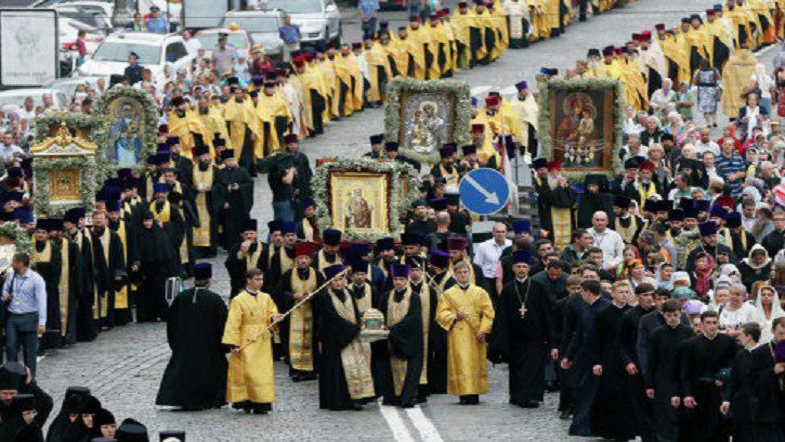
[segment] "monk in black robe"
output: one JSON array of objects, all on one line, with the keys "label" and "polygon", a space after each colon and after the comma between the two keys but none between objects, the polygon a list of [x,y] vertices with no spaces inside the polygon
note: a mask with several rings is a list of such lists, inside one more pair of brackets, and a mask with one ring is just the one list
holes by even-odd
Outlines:
[{"label": "monk in black robe", "polygon": [[225,266],[229,275],[231,288],[230,297],[233,298],[241,290],[245,288],[246,280],[245,276],[248,270],[255,267],[265,273],[268,271],[268,265],[270,261],[271,255],[274,251],[273,247],[266,244],[259,240],[257,231],[258,227],[257,219],[247,219],[241,223],[240,228],[242,235],[241,242],[236,243],[230,250],[225,262]]},{"label": "monk in black robe", "polygon": [[646,394],[649,399],[653,399],[653,418],[654,430],[658,440],[674,441],[678,439],[679,433],[679,423],[678,408],[672,405],[679,405],[680,387],[679,382],[681,353],[683,349],[683,343],[692,338],[694,333],[690,326],[680,323],[681,306],[678,300],[667,300],[662,307],[663,325],[658,326],[647,340],[647,367],[644,372],[646,384]]},{"label": "monk in black robe", "polygon": [[782,381],[785,371],[785,363],[779,362],[775,359],[775,346],[785,339],[785,318],[780,317],[773,320],[772,325],[773,340],[765,343],[752,351],[752,361],[749,376],[752,383],[755,395],[758,401],[758,411],[755,417],[756,439],[761,442],[774,442],[782,440],[783,422],[785,422],[785,405],[782,400],[783,394]]},{"label": "monk in black robe", "polygon": [[72,386],[67,389],[59,412],[50,425],[46,437],[46,442],[67,442],[75,440],[81,440],[84,436],[81,431],[86,429],[82,423],[81,417],[79,413],[82,401],[91,394],[89,388],[84,387]]},{"label": "monk in black robe", "polygon": [[227,361],[225,354],[228,350],[221,342],[228,313],[227,306],[219,295],[209,290],[212,280],[212,269],[209,263],[194,264],[195,287],[184,291],[177,295],[170,307],[167,325],[167,339],[172,352],[172,356],[164,373],[156,400],[156,405],[178,406],[185,410],[199,410],[219,407],[225,404],[225,398],[227,374]]},{"label": "monk in black robe", "polygon": [[[447,333],[436,321],[432,319],[427,348],[428,394],[445,394],[447,390]],[[446,252],[433,252],[429,260],[429,269],[430,277],[426,277],[429,283],[429,290],[438,300],[445,291],[458,283],[448,270],[449,256]],[[430,317],[435,318],[436,302],[430,307],[433,311]]]},{"label": "monk in black robe", "polygon": [[390,333],[386,342],[388,354],[386,375],[384,390],[384,404],[411,408],[417,403],[418,391],[423,364],[423,338],[422,334],[423,326],[420,296],[409,287],[409,275],[411,268],[407,265],[395,264],[392,268],[393,289],[387,298],[382,300],[381,311],[385,314],[387,327]]},{"label": "monk in black robe", "polygon": [[718,313],[713,311],[707,311],[701,314],[701,322],[702,334],[694,337],[684,343],[684,350],[681,354],[681,371],[682,405],[688,410],[689,416],[685,423],[683,436],[692,441],[714,441],[720,438],[722,422],[720,410],[721,400],[721,388],[715,384],[721,370],[729,368],[733,359],[740,348],[735,339],[727,335],[718,333]]},{"label": "monk in black robe", "polygon": [[114,313],[115,291],[127,281],[124,247],[117,233],[108,228],[108,218],[106,212],[98,211],[93,214],[92,240],[93,244],[93,261],[95,265],[98,308],[102,327],[109,328],[114,327]]},{"label": "monk in black robe", "polygon": [[[614,198],[612,194],[608,193],[608,189],[607,176],[600,174],[587,174],[584,181],[584,186],[586,191],[578,205],[576,216],[576,224],[577,228],[588,228],[592,227],[592,216],[598,211],[603,211],[609,214],[613,214],[613,204]],[[614,220],[608,220],[612,223]]]},{"label": "monk in black robe", "polygon": [[62,347],[68,347],[74,344],[77,338],[76,331],[78,304],[78,294],[83,279],[82,258],[79,248],[75,242],[63,235],[63,221],[56,219],[50,219],[50,236],[55,243],[60,245],[62,261],[61,278],[61,287],[66,289],[59,293],[61,312],[57,312],[61,318]]},{"label": "monk in black robe", "polygon": [[754,419],[757,409],[757,399],[755,395],[753,380],[750,376],[753,362],[752,350],[759,344],[761,329],[757,323],[742,324],[738,339],[744,348],[736,354],[732,363],[726,389],[723,393],[723,402],[721,406],[721,412],[726,416],[730,411],[732,418],[732,436],[734,442],[748,442],[756,441]]},{"label": "monk in black robe", "polygon": [[137,234],[138,252],[131,269],[136,276],[138,288],[136,303],[137,322],[153,322],[158,319],[166,320],[168,313],[168,306],[165,299],[165,288],[166,280],[170,277],[178,275],[178,269],[173,248],[166,233],[156,224],[152,215],[149,211],[145,211],[142,216],[142,225]]},{"label": "monk in black robe", "polygon": [[76,340],[81,342],[94,340],[98,334],[99,328],[97,320],[93,316],[93,310],[95,291],[95,275],[93,265],[92,238],[88,231],[84,230],[83,225],[86,210],[79,208],[69,209],[64,215],[63,224],[65,231],[65,236],[76,244],[79,250],[82,267],[82,276],[77,290],[76,335]]},{"label": "monk in black robe", "polygon": [[631,285],[625,281],[618,281],[613,285],[611,305],[597,313],[595,328],[590,340],[589,355],[593,375],[599,378],[599,384],[591,412],[591,428],[595,434],[607,439],[622,440],[634,439],[637,431],[634,410],[634,402],[629,394],[628,379],[627,373],[619,357],[618,332],[622,317],[631,307],[626,303],[632,292]]},{"label": "monk in black robe", "polygon": [[240,224],[245,220],[250,218],[250,214],[253,204],[253,182],[246,169],[237,167],[233,149],[227,149],[222,152],[222,161],[225,167],[221,171],[213,185],[216,189],[215,195],[217,199],[218,219],[223,231],[222,244],[225,249],[229,250],[234,243],[239,242]]},{"label": "monk in black robe", "polygon": [[509,383],[510,403],[527,408],[537,408],[544,398],[545,367],[546,363],[545,354],[546,349],[555,348],[555,343],[551,303],[547,294],[539,284],[533,283],[529,277],[528,252],[517,251],[512,254],[512,264],[515,279],[503,288],[492,335],[491,345],[498,351],[509,365]]},{"label": "monk in black robe", "polygon": [[36,272],[40,274],[46,284],[47,299],[46,303],[47,309],[47,318],[46,329],[41,341],[41,350],[56,349],[61,346],[61,333],[62,327],[60,314],[59,287],[62,268],[62,259],[60,246],[50,239],[48,219],[38,218],[34,232],[33,251],[31,256]]}]

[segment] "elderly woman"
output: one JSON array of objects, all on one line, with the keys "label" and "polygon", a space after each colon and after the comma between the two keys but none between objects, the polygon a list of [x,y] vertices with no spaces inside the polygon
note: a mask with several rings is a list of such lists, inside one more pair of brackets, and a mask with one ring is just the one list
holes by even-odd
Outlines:
[{"label": "elderly woman", "polygon": [[673,82],[669,78],[665,78],[662,83],[662,88],[655,91],[650,98],[650,104],[654,113],[662,118],[665,117],[665,113],[667,110],[669,104],[674,102],[676,97],[676,93],[673,88]]},{"label": "elderly woman", "polygon": [[649,146],[655,143],[659,143],[661,138],[664,133],[660,128],[660,120],[654,116],[650,116],[647,120],[646,127],[647,128],[640,133],[640,140],[642,145]]},{"label": "elderly woman", "polygon": [[730,287],[728,302],[719,310],[719,324],[721,331],[735,338],[740,334],[739,328],[744,324],[754,320],[754,315],[756,311],[754,306],[746,301],[746,288],[741,284],[735,284]]},{"label": "elderly woman", "polygon": [[719,70],[710,66],[707,59],[701,60],[700,69],[696,71],[693,77],[693,82],[697,87],[697,107],[699,112],[703,113],[704,118],[708,124],[716,128],[717,126],[717,111],[719,99],[719,83],[721,76]]},{"label": "elderly woman", "polygon": [[685,139],[686,132],[686,128],[682,116],[676,111],[668,113],[667,118],[668,123],[663,129],[664,133],[669,133],[675,137],[677,141],[681,141]]},{"label": "elderly woman", "polygon": [[746,140],[753,136],[753,128],[760,126],[768,119],[768,111],[764,108],[760,106],[758,94],[749,94],[746,99],[746,106],[741,108],[738,117],[735,122],[737,131],[736,135],[739,140]]}]

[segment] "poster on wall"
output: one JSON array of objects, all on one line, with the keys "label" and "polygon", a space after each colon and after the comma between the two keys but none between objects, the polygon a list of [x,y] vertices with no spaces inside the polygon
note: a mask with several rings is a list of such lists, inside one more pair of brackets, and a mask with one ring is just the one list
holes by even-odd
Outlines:
[{"label": "poster on wall", "polygon": [[21,9],[0,9],[0,87],[4,88],[15,87],[39,87],[57,78],[59,69],[59,46],[58,37],[57,14],[55,10]]}]

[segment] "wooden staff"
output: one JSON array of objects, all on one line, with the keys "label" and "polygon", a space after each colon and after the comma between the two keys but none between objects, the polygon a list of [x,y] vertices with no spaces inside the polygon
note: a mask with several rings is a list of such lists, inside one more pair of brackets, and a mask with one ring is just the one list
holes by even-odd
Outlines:
[{"label": "wooden staff", "polygon": [[[445,293],[437,284],[435,284],[432,276],[426,272],[423,272],[425,276],[428,280],[427,282],[436,290],[438,295],[445,298],[452,308],[454,308],[457,312],[462,313],[457,306],[450,297],[450,296]],[[472,324],[466,317],[464,320],[469,326],[475,334],[478,332]]]},{"label": "wooden staff", "polygon": [[[269,325],[260,333],[255,337],[249,341],[240,346],[239,349],[241,351],[250,344],[256,341],[269,331],[276,325],[280,323],[296,309],[308,301],[315,295],[328,286],[332,279],[330,279],[320,286],[297,303],[290,309],[283,314]],[[348,267],[334,276],[333,278],[341,276],[348,272],[349,268]]]}]

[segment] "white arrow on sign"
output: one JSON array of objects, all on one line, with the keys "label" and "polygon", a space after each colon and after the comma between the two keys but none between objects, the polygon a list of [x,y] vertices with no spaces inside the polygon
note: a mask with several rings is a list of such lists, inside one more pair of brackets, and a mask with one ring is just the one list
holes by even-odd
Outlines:
[{"label": "white arrow on sign", "polygon": [[463,179],[465,180],[485,197],[485,202],[489,204],[496,205],[500,204],[498,196],[496,192],[491,193],[483,187],[475,180],[471,176],[467,174]]}]

